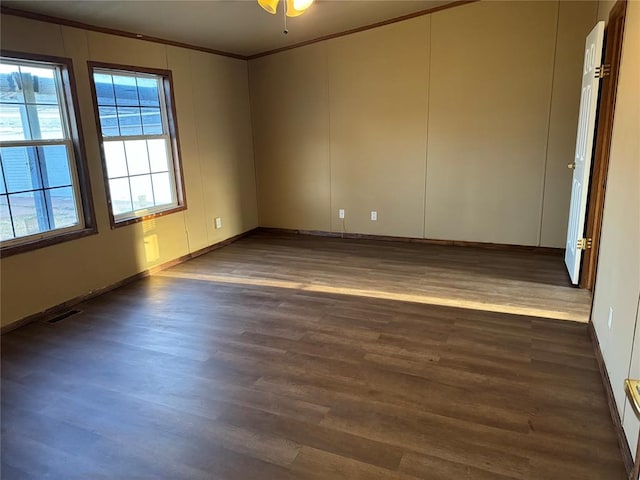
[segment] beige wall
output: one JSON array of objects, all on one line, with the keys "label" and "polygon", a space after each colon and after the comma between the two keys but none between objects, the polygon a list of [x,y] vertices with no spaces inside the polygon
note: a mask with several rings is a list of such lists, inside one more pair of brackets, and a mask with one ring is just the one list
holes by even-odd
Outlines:
[{"label": "beige wall", "polygon": [[[342,37],[327,43],[329,86],[332,230],[341,230],[342,224],[336,213],[339,208],[346,209],[345,227],[350,231],[375,234],[392,234],[401,236],[420,237],[423,233],[424,180],[426,145],[428,79],[429,31],[430,17],[425,16],[367,31],[357,35]],[[378,222],[370,222],[370,211],[377,211]]]},{"label": "beige wall", "polygon": [[598,0],[597,17],[597,21],[603,21],[608,22],[609,14],[615,4],[617,0]]},{"label": "beige wall", "polygon": [[[573,159],[580,89],[580,70],[585,36],[596,22],[597,2],[480,2],[250,61],[249,70],[254,125],[260,224],[264,226],[369,233],[387,235],[564,247],[572,173],[565,166]],[[337,210],[346,209],[345,223],[338,219]],[[378,211],[378,222],[369,221],[371,210]],[[329,152],[316,146],[329,144]]]},{"label": "beige wall", "polygon": [[[252,114],[257,178],[266,179],[257,186],[261,225],[276,225],[283,228],[296,228],[310,230],[328,230],[330,223],[329,211],[330,191],[328,86],[326,67],[326,44],[317,44],[293,50],[286,56],[277,55],[253,62],[251,66],[253,74],[263,80],[251,85]],[[278,112],[278,118],[271,117],[274,111]],[[291,178],[299,179],[292,183]]]},{"label": "beige wall", "polygon": [[[640,289],[640,2],[628,2],[625,28],[608,175],[601,241],[592,315],[592,320],[598,336],[618,408],[622,415],[626,434],[634,454],[640,424],[626,399],[623,388],[623,380],[630,376],[640,379],[640,318],[638,314]],[[607,327],[610,307],[614,310],[611,328]],[[636,335],[634,352],[634,330]]]},{"label": "beige wall", "polygon": [[[2,259],[0,265],[2,279],[1,320],[3,326],[75,297],[82,295],[257,226],[257,214],[250,111],[246,62],[184,49],[2,15],[2,49],[69,57],[73,60],[99,234]],[[159,68],[172,70],[188,210],[114,230],[110,229],[86,60],[90,60]],[[222,218],[223,228],[215,231],[213,224],[216,215]]]},{"label": "beige wall", "polygon": [[427,237],[442,239],[466,240],[529,245],[538,245],[550,103],[552,86],[557,3],[488,2],[433,14],[431,97],[429,113],[429,140],[427,162]]}]

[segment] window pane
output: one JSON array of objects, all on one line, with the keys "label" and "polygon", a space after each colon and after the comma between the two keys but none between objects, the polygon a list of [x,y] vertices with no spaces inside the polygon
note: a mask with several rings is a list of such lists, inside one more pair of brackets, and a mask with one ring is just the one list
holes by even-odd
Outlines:
[{"label": "window pane", "polygon": [[62,123],[60,116],[60,110],[58,106],[44,105],[28,105],[27,110],[33,139],[60,139],[64,138]]},{"label": "window pane", "polygon": [[169,173],[159,173],[152,175],[154,197],[156,205],[170,204],[175,202],[174,201],[172,192],[172,188],[170,180]]},{"label": "window pane", "polygon": [[[5,194],[6,192],[4,174],[3,170],[4,169],[0,168],[0,194]],[[1,167],[1,163],[0,162],[0,167]]]},{"label": "window pane", "polygon": [[150,175],[134,176],[130,178],[133,203],[134,210],[142,209],[154,206],[153,199],[153,193]]},{"label": "window pane", "polygon": [[8,205],[8,200],[6,195],[0,195],[0,240],[5,240],[9,239],[14,238],[12,225]]},{"label": "window pane", "polygon": [[114,89],[111,75],[104,74],[94,73],[94,80],[98,104],[99,105],[114,106],[115,102]]},{"label": "window pane", "polygon": [[55,188],[47,191],[50,197],[52,211],[55,225],[51,228],[63,228],[79,224],[74,197],[74,193],[72,187],[63,187],[61,188]]},{"label": "window pane", "polygon": [[24,99],[21,86],[21,82],[18,65],[0,64],[0,97],[2,102],[23,103]]},{"label": "window pane", "polygon": [[133,211],[132,207],[130,190],[128,177],[119,179],[109,180],[109,186],[112,208],[113,214],[116,215]]},{"label": "window pane", "polygon": [[145,106],[159,106],[158,80],[153,78],[138,77],[137,80],[140,105]]},{"label": "window pane", "polygon": [[116,104],[119,106],[138,106],[139,104],[135,77],[113,75],[113,82],[116,100]]},{"label": "window pane", "polygon": [[108,175],[109,178],[123,177],[128,175],[124,146],[123,141],[109,141],[104,143],[104,151]]},{"label": "window pane", "polygon": [[0,141],[15,140],[21,140],[30,139],[30,132],[25,105],[0,104]]},{"label": "window pane", "polygon": [[[58,104],[58,98],[56,86],[55,72],[55,68],[25,66],[21,66],[22,81],[23,91],[25,95],[25,100],[27,103],[48,104]],[[32,91],[30,83],[32,83]]]},{"label": "window pane", "polygon": [[118,119],[122,136],[131,135],[142,135],[142,130],[140,108],[136,108],[126,107],[127,108],[118,107]]},{"label": "window pane", "polygon": [[43,232],[49,230],[49,226],[46,207],[45,206],[43,191],[36,191],[9,195],[9,196],[16,237],[24,236]]},{"label": "window pane", "polygon": [[150,163],[152,172],[161,172],[168,171],[167,145],[168,141],[164,139],[147,140]]},{"label": "window pane", "polygon": [[41,147],[42,174],[44,187],[51,187],[70,186],[72,182],[66,145],[49,146]]},{"label": "window pane", "polygon": [[146,141],[144,140],[125,141],[126,155],[129,175],[135,175],[149,173],[149,163],[147,154]]},{"label": "window pane", "polygon": [[42,188],[36,152],[34,147],[6,147],[0,149],[0,158],[9,192],[18,192],[28,190]]},{"label": "window pane", "polygon": [[99,114],[102,131],[102,136],[119,136],[120,132],[118,127],[118,123],[117,112],[115,107],[99,107]]},{"label": "window pane", "polygon": [[143,130],[145,135],[159,134],[163,134],[163,128],[161,120],[161,112],[159,108],[142,108],[141,111],[142,116]]}]

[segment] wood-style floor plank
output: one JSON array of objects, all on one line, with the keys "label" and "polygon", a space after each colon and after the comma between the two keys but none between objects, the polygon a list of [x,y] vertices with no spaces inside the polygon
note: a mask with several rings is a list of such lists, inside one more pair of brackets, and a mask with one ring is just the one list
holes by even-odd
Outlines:
[{"label": "wood-style floor plank", "polygon": [[[34,323],[2,336],[1,428],[2,478],[13,479],[343,479],[458,480],[625,479],[625,473],[589,337],[585,324],[476,308],[481,304],[580,316],[588,297],[567,285],[561,257],[455,247],[320,238],[262,233],[79,305],[80,312],[56,324]],[[469,308],[442,305],[442,297]]]}]

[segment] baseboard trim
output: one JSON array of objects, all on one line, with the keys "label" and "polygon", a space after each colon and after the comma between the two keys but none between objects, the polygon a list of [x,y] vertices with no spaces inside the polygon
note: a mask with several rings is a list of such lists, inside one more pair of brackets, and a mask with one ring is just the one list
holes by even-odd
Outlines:
[{"label": "baseboard trim", "polygon": [[620,414],[616,404],[611,382],[609,377],[595,329],[592,322],[589,322],[588,327],[589,332],[593,345],[596,358],[604,387],[610,412],[612,418],[623,460],[625,467],[630,478],[635,467],[630,448],[627,442],[622,423]]},{"label": "baseboard trim", "polygon": [[498,250],[523,251],[532,252],[550,255],[564,255],[564,249],[560,248],[551,247],[531,246],[482,242],[450,240],[431,239],[412,237],[402,237],[379,235],[352,233],[345,233],[314,230],[291,229],[268,227],[259,227],[258,230],[262,232],[273,233],[296,234],[300,235],[317,236],[352,239],[361,239],[381,241],[412,243],[480,248]]},{"label": "baseboard trim", "polygon": [[1,327],[0,331],[0,335],[4,334],[33,322],[40,321],[45,321],[61,313],[82,302],[99,296],[136,281],[147,277],[153,274],[228,245],[236,241],[257,231],[258,227],[247,231],[190,253],[125,278],[114,283],[91,291],[86,294],[81,295],[37,313],[31,315]]}]

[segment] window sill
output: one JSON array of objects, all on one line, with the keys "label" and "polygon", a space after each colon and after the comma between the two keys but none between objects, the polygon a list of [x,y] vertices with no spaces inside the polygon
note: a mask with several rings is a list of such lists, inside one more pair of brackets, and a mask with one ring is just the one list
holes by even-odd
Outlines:
[{"label": "window sill", "polygon": [[0,247],[0,258],[4,258],[18,254],[24,253],[53,245],[81,238],[95,234],[99,233],[98,232],[96,227],[88,227],[83,229],[60,234],[23,243],[8,246]]},{"label": "window sill", "polygon": [[186,205],[179,205],[169,209],[157,212],[151,213],[141,216],[129,219],[120,220],[120,221],[115,220],[113,216],[110,217],[111,223],[111,228],[113,229],[145,221],[186,210],[187,209]]}]

